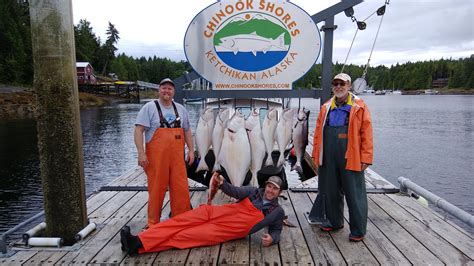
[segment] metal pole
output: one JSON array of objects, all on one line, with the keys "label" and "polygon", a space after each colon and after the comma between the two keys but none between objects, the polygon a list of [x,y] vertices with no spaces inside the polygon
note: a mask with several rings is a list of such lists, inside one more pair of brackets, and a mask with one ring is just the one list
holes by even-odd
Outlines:
[{"label": "metal pole", "polygon": [[474,227],[474,216],[468,213],[447,201],[446,200],[419,186],[407,178],[403,177],[399,177],[398,181],[401,187],[400,191],[407,191],[407,189],[411,190],[419,195],[423,197],[436,206],[442,209],[455,217],[460,220],[472,227]]},{"label": "metal pole", "polygon": [[333,32],[338,27],[334,25],[334,16],[330,16],[325,21],[325,25],[321,28],[324,32],[323,56],[322,65],[322,93],[320,101],[321,106],[330,98],[331,94],[332,69],[333,40],[334,33]]},{"label": "metal pole", "polygon": [[75,234],[87,225],[82,144],[82,138],[80,124],[79,102],[75,62],[75,49],[71,0],[29,0],[30,8],[34,69],[34,88],[36,89],[38,114],[37,120],[38,142],[41,174],[44,197],[45,218],[47,225],[46,234],[50,236],[64,238],[66,246],[75,242]]}]

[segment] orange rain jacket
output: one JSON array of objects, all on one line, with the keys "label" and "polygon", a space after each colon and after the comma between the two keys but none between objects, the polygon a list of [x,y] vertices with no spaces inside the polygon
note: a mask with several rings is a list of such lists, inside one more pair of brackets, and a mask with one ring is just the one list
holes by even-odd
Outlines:
[{"label": "orange rain jacket", "polygon": [[[361,171],[361,163],[372,164],[373,160],[373,138],[371,117],[367,106],[362,99],[351,93],[349,97],[353,97],[354,102],[349,115],[348,138],[347,150],[345,155],[346,163],[346,170]],[[328,111],[334,98],[334,96],[322,106],[318,117],[313,142],[313,148],[312,155],[314,163],[318,166],[322,165],[323,157],[323,130],[327,119]]]}]

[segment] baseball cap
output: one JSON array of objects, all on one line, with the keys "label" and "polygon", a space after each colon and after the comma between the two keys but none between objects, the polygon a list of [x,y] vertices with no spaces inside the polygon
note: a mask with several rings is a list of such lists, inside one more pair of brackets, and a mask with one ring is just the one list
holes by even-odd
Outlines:
[{"label": "baseball cap", "polygon": [[273,176],[269,177],[267,181],[264,183],[271,183],[278,187],[280,189],[281,189],[282,183],[282,181],[280,177],[276,176]]},{"label": "baseball cap", "polygon": [[348,74],[342,73],[340,73],[336,75],[333,79],[334,80],[339,79],[337,80],[341,80],[345,82],[351,82],[351,78]]},{"label": "baseball cap", "polygon": [[175,83],[170,78],[166,78],[162,80],[161,80],[159,84],[160,85],[162,85],[166,83],[169,83],[173,85],[173,87],[175,87]]}]

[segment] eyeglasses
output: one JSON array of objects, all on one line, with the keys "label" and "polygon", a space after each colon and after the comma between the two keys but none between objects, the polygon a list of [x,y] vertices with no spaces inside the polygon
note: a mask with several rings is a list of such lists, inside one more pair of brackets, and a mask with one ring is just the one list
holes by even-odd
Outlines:
[{"label": "eyeglasses", "polygon": [[341,86],[341,87],[345,86],[346,83],[344,82],[334,82],[331,84],[335,87]]}]

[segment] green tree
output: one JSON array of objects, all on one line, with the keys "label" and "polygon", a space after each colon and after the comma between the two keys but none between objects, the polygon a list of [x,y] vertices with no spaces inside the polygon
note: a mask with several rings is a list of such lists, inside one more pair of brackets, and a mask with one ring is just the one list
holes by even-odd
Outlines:
[{"label": "green tree", "polygon": [[109,24],[108,28],[106,32],[107,38],[104,44],[105,45],[102,45],[99,53],[99,57],[103,67],[102,68],[102,74],[104,75],[106,74],[108,69],[108,65],[115,57],[115,53],[118,49],[115,45],[118,41],[120,39],[118,30],[117,30],[113,24],[109,22]]},{"label": "green tree", "polygon": [[0,82],[5,83],[9,83],[32,84],[33,77],[32,48],[28,5],[20,4],[15,0],[0,0]]},{"label": "green tree", "polygon": [[92,63],[91,64],[96,70],[99,67],[98,62],[98,52],[100,48],[100,40],[96,36],[91,27],[90,22],[84,19],[81,19],[78,24],[74,26],[75,39],[76,57],[76,61],[80,62],[80,61]]}]

